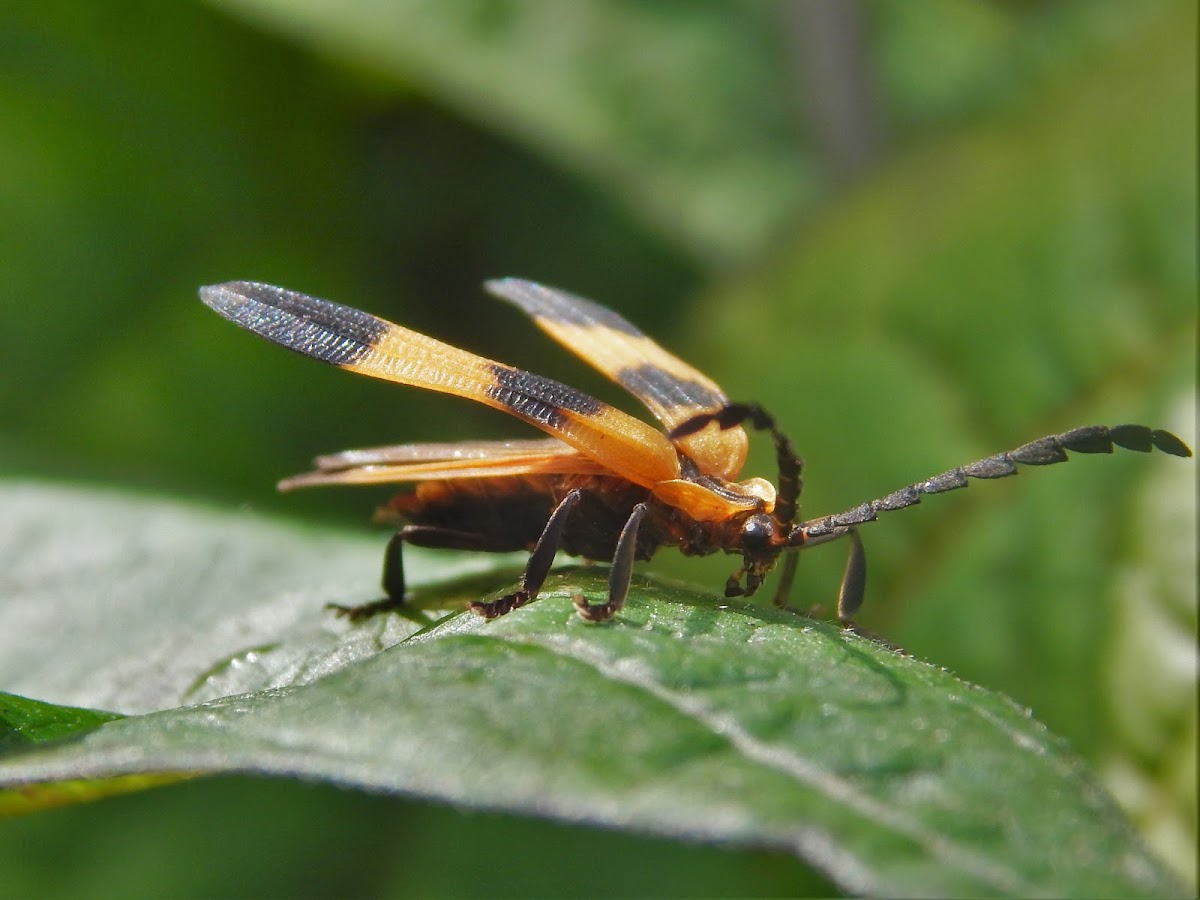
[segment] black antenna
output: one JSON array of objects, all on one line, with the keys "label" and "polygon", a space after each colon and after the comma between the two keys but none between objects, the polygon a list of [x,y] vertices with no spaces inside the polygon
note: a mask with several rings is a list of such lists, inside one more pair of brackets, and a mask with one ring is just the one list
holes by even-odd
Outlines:
[{"label": "black antenna", "polygon": [[1192,450],[1173,433],[1140,425],[1121,425],[1112,427],[1093,425],[1077,428],[1061,434],[1045,436],[1015,449],[949,470],[838,514],[807,521],[795,527],[793,544],[801,544],[808,538],[825,535],[835,530],[875,520],[879,512],[900,509],[919,503],[922,496],[966,487],[971,479],[994,479],[1018,474],[1018,465],[1049,465],[1068,461],[1067,450],[1082,453],[1113,453],[1116,447],[1138,452],[1150,452],[1154,449],[1179,457],[1192,457]]},{"label": "black antenna", "polygon": [[845,627],[852,626],[852,618],[861,606],[865,592],[866,560],[856,526],[876,519],[879,513],[903,508],[919,503],[923,495],[940,493],[968,486],[970,479],[994,479],[1018,474],[1018,465],[1049,465],[1069,460],[1067,450],[1083,453],[1113,453],[1116,447],[1139,452],[1159,451],[1181,457],[1192,457],[1191,449],[1174,434],[1140,425],[1121,425],[1112,427],[1093,425],[1041,438],[1014,449],[944,472],[838,514],[807,521],[794,526],[787,543],[798,548],[849,536],[852,544],[838,600],[838,618]]},{"label": "black antenna", "polygon": [[778,482],[778,493],[774,513],[780,524],[791,525],[795,521],[802,484],[801,476],[803,461],[796,452],[790,440],[778,427],[773,417],[761,405],[746,403],[731,403],[718,410],[697,415],[687,420],[669,432],[668,437],[673,440],[693,434],[715,421],[722,430],[734,427],[748,421],[755,430],[771,431],[779,473]]}]

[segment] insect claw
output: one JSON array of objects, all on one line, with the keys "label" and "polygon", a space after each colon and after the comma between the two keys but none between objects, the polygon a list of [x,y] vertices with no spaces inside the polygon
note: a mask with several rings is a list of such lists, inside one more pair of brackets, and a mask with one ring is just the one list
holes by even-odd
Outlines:
[{"label": "insect claw", "polygon": [[528,603],[533,598],[529,591],[518,591],[500,597],[491,601],[473,601],[468,603],[468,608],[477,615],[487,619],[492,619],[506,614]]},{"label": "insect claw", "polygon": [[351,622],[361,622],[378,614],[399,609],[405,605],[402,600],[386,598],[374,602],[358,605],[326,604],[325,608],[333,611],[338,618],[345,618]]},{"label": "insect claw", "polygon": [[582,594],[577,594],[572,597],[577,614],[586,621],[596,623],[606,621],[614,615],[616,610],[611,602],[607,602],[596,604],[590,604]]}]

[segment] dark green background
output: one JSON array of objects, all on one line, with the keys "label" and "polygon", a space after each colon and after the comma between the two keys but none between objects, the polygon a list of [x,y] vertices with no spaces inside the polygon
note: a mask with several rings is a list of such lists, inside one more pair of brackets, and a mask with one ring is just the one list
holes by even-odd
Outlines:
[{"label": "dark green background", "polygon": [[[719,380],[730,395],[769,404],[808,459],[805,509],[813,515],[839,510],[949,466],[1079,423],[1141,419],[1178,428],[1195,379],[1195,8],[1183,2],[860,3],[861,42],[827,40],[848,68],[816,77],[809,42],[830,13],[820,4],[575,2],[229,3],[52,2],[0,12],[0,317],[7,353],[0,389],[0,463],[7,474],[102,483],[359,525],[379,494],[352,490],[276,497],[270,485],[321,451],[397,441],[525,434],[504,416],[457,401],[347,377],[242,335],[198,304],[197,285],[240,278],[274,282],[365,308],[456,344],[563,379],[633,409],[620,395],[479,289],[482,279],[511,273],[563,286],[612,306]],[[0,867],[16,893],[766,894],[803,890],[795,862],[447,810],[316,786],[217,780],[2,823]],[[1178,775],[1195,753],[1195,710],[1171,707],[1155,719],[1156,739],[1120,717],[1139,701],[1113,689],[1154,677],[1122,641],[1116,583],[1129,569],[1162,563],[1145,548],[1169,522],[1142,515],[1159,458],[1085,462],[936,501],[867,530],[872,580],[864,622],[966,678],[1013,694],[1107,773],[1120,765],[1144,778],[1133,800],[1195,837],[1195,784]],[[804,555],[797,603],[829,602],[840,573],[839,551]],[[665,554],[653,568],[718,588],[727,561],[681,561]],[[841,145],[827,137],[819,109],[833,97],[833,109],[877,137]],[[1195,612],[1167,606],[1168,628],[1194,642]],[[1166,564],[1194,578],[1194,546]],[[770,475],[770,453],[758,451],[751,465]],[[868,87],[843,99],[850,72]]]}]

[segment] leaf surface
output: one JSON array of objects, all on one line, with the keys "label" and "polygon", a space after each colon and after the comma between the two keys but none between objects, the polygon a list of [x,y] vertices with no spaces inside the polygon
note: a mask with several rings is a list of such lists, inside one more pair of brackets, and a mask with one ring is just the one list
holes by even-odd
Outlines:
[{"label": "leaf surface", "polygon": [[[545,599],[493,622],[455,611],[425,627],[397,616],[353,627],[330,617],[319,605],[373,597],[374,542],[166,503],[32,485],[4,486],[8,525],[0,540],[6,583],[0,614],[0,685],[47,701],[98,703],[130,714],[64,740],[10,752],[0,760],[0,782],[11,790],[125,776],[247,772],[318,779],[365,789],[428,797],[473,808],[522,812],[694,840],[787,849],[825,872],[847,891],[892,895],[1157,895],[1177,889],[1134,837],[1112,801],[1065,744],[1007,699],[960,681],[944,670],[791,613],[727,604],[689,589],[639,577],[618,620],[596,627],[574,616],[572,594],[603,595],[603,575],[582,568],[553,575]],[[482,594],[482,575],[465,575],[430,586],[431,556],[413,555],[418,606],[438,607]],[[100,613],[85,584],[109,584]],[[38,612],[70,627],[35,627]],[[507,576],[492,575],[489,587],[503,590]]]}]

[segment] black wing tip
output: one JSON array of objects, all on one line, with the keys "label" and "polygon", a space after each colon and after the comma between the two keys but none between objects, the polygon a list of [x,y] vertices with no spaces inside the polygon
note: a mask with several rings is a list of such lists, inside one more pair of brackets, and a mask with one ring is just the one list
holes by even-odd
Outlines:
[{"label": "black wing tip", "polygon": [[494,297],[512,304],[528,314],[533,315],[545,314],[548,306],[553,303],[554,295],[561,292],[532,280],[514,276],[506,276],[483,281],[484,290]]},{"label": "black wing tip", "polygon": [[530,295],[542,294],[548,290],[545,286],[532,280],[514,276],[504,276],[485,280],[482,285],[486,292],[499,299],[522,306],[527,303]]},{"label": "black wing tip", "polygon": [[246,282],[232,281],[223,283],[203,286],[199,288],[199,297],[205,305],[217,311],[228,308],[238,302],[243,293],[242,289]]},{"label": "black wing tip", "polygon": [[532,317],[566,325],[604,328],[636,338],[646,337],[637,327],[612,310],[596,302],[571,292],[523,278],[509,276],[485,281],[484,286],[488,293],[517,307]]},{"label": "black wing tip", "polygon": [[392,326],[385,321],[362,311],[274,285],[248,281],[232,281],[199,288],[201,300],[221,316],[241,327],[284,347],[333,365],[346,366],[358,363]]},{"label": "black wing tip", "polygon": [[199,295],[203,303],[218,312],[223,314],[251,303],[261,303],[273,306],[278,304],[280,298],[294,293],[283,288],[259,282],[239,280],[199,287]]},{"label": "black wing tip", "polygon": [[502,276],[496,278],[486,279],[483,283],[483,287],[490,293],[498,295],[510,287],[523,287],[527,286],[542,287],[536,283],[530,280],[514,276]]}]

